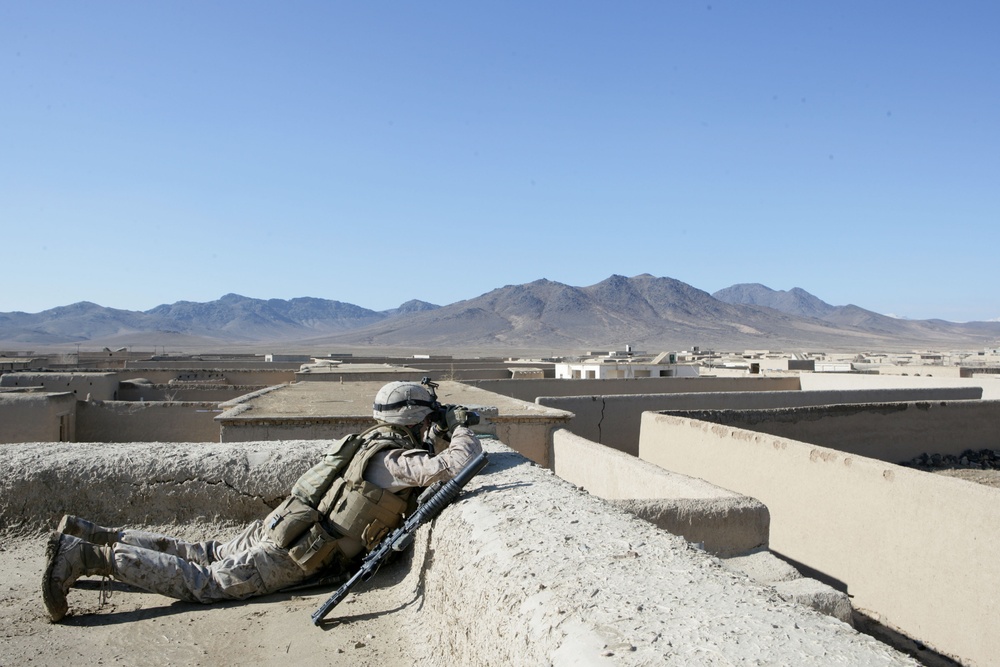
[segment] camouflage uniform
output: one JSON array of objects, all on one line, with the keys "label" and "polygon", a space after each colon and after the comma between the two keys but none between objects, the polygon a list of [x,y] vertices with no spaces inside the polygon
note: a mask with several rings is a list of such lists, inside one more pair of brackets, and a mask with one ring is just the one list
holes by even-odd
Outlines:
[{"label": "camouflage uniform", "polygon": [[[274,543],[262,521],[256,520],[229,542],[209,541],[193,543],[166,536],[134,530],[123,530],[117,543],[113,545],[114,578],[142,589],[179,599],[208,603],[268,594],[302,582],[310,577],[292,558],[287,550]],[[370,460],[364,471],[363,479],[384,489],[395,492],[451,479],[464,465],[481,451],[481,445],[470,429],[459,425],[454,431],[450,444],[434,457],[422,450],[410,449],[412,442],[397,436],[390,429],[373,431],[372,438],[394,440],[394,446],[379,452]]]}]

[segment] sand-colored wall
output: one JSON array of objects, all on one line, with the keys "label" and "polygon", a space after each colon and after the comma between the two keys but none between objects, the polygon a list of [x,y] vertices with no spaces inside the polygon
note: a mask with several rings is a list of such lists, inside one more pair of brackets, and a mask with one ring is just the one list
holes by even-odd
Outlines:
[{"label": "sand-colored wall", "polygon": [[755,499],[717,487],[702,480],[667,471],[660,467],[576,436],[567,429],[557,429],[553,434],[553,471],[561,478],[621,507],[626,510],[694,543],[701,543],[708,552],[724,557],[745,553],[768,545],[769,514],[765,505]]},{"label": "sand-colored wall", "polygon": [[88,396],[95,400],[115,400],[118,387],[118,380],[114,373],[59,372],[53,373],[35,373],[25,372],[0,375],[0,387],[40,387],[47,392],[71,392],[80,400],[85,400]]},{"label": "sand-colored wall", "polygon": [[827,447],[893,463],[905,462],[923,453],[958,454],[967,449],[1000,449],[1000,401],[919,401],[915,402],[845,405],[827,405],[799,408],[783,408],[765,411],[755,410],[689,411],[684,416],[751,430]]},{"label": "sand-colored wall", "polygon": [[912,388],[977,387],[982,390],[982,400],[1000,400],[1000,376],[992,377],[960,378],[944,377],[924,377],[835,373],[803,373],[798,378],[804,391],[837,389],[846,390],[885,388]]},{"label": "sand-colored wall", "polygon": [[646,395],[540,396],[536,401],[539,405],[570,411],[576,415],[569,427],[576,435],[638,457],[641,413],[648,411],[707,409],[763,409],[848,403],[888,402],[895,401],[979,399],[982,394],[981,388],[973,386],[937,388],[933,387],[856,389],[801,391],[738,391],[659,394]]},{"label": "sand-colored wall", "polygon": [[220,411],[216,402],[176,402],[140,403],[117,401],[78,402],[76,442],[218,442],[220,438],[220,427],[213,419]]},{"label": "sand-colored wall", "polygon": [[[510,378],[511,372],[503,368],[483,369],[473,369],[457,368],[436,372],[429,370],[422,369],[411,371],[395,371],[392,375],[393,380],[402,380],[419,382],[423,377],[430,377],[436,381],[445,378],[462,381],[471,380],[492,379],[496,380]],[[374,371],[370,373],[364,373],[353,371],[346,373],[337,373],[336,368],[320,372],[304,371],[295,374],[295,380],[300,381],[325,381],[332,382],[386,380],[386,371]]]},{"label": "sand-colored wall", "polygon": [[198,384],[160,384],[150,385],[125,382],[119,385],[119,400],[140,402],[145,401],[177,401],[220,402],[229,401],[265,387],[259,386],[204,385]]},{"label": "sand-colored wall", "polygon": [[[864,456],[732,426],[671,414],[644,413],[639,456],[652,463],[757,498],[766,504],[771,514],[770,549],[845,585],[855,607],[942,652],[974,665],[991,665],[1000,653],[1000,637],[995,628],[1000,596],[1000,579],[985,574],[995,570],[1000,520],[1000,489],[908,469]],[[901,422],[898,412],[888,412],[883,433],[886,440]],[[868,423],[876,429],[877,419]]]},{"label": "sand-colored wall", "polygon": [[203,382],[211,384],[219,384],[267,386],[290,382],[294,380],[297,369],[275,368],[267,369],[226,368],[221,366],[207,365],[203,368],[178,367],[174,368],[153,368],[145,367],[116,371],[115,375],[120,382],[140,378],[146,379],[155,384],[165,384],[173,380],[179,380],[185,382]]},{"label": "sand-colored wall", "polygon": [[464,381],[464,383],[494,393],[534,403],[538,396],[573,396],[676,393],[691,392],[763,391],[796,390],[800,388],[798,376],[782,376],[778,377],[747,377],[733,378],[711,377],[699,378],[677,377],[620,379],[524,379]]},{"label": "sand-colored wall", "polygon": [[0,393],[0,443],[16,443],[46,441],[71,441],[75,438],[76,425],[76,397],[71,393],[13,393]]},{"label": "sand-colored wall", "polygon": [[370,417],[346,417],[327,418],[291,417],[279,420],[275,419],[244,419],[238,420],[220,419],[221,433],[220,437],[222,442],[251,442],[271,440],[331,440],[340,438],[348,434],[361,432],[375,423]]}]

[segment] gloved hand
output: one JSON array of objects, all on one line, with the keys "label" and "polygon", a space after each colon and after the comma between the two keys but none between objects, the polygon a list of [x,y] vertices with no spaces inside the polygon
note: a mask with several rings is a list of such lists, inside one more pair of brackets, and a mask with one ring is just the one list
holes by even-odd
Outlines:
[{"label": "gloved hand", "polygon": [[446,420],[448,433],[450,434],[454,432],[456,426],[467,426],[468,422],[469,410],[463,406],[449,406],[446,411]]}]

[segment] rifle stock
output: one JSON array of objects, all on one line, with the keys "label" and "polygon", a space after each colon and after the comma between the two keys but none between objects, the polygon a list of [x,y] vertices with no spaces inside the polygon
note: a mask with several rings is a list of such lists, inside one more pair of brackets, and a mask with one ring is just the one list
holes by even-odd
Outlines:
[{"label": "rifle stock", "polygon": [[409,547],[413,540],[416,531],[420,526],[436,517],[459,493],[468,482],[485,467],[487,460],[487,452],[481,452],[468,463],[454,478],[443,484],[441,488],[420,505],[400,526],[382,540],[379,545],[365,556],[359,569],[312,614],[313,625],[318,625],[333,608],[342,601],[356,584],[373,576],[383,561],[394,551],[403,551]]}]

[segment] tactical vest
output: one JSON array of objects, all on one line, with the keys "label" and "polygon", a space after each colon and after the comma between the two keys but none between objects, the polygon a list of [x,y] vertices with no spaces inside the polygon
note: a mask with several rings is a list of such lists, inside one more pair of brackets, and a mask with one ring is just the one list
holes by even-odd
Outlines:
[{"label": "tactical vest", "polygon": [[344,472],[333,480],[316,509],[325,517],[328,524],[340,535],[357,541],[359,548],[372,549],[393,529],[401,524],[408,507],[409,489],[394,494],[363,479],[363,472],[369,461],[377,454],[387,449],[399,449],[399,440],[377,437],[363,444]]},{"label": "tactical vest", "polygon": [[[387,449],[397,449],[404,445],[400,436],[405,435],[409,444],[416,444],[409,432],[391,425],[378,425],[361,433],[349,435],[333,445],[319,462],[298,479],[289,498],[271,513],[265,521],[271,538],[279,546],[287,548],[293,559],[308,573],[317,571],[339,559],[346,564],[363,550],[371,550],[393,529],[399,526],[408,510],[412,494],[410,488],[394,493],[363,480],[365,466],[377,454]],[[368,435],[379,428],[387,428],[401,433]]]}]

